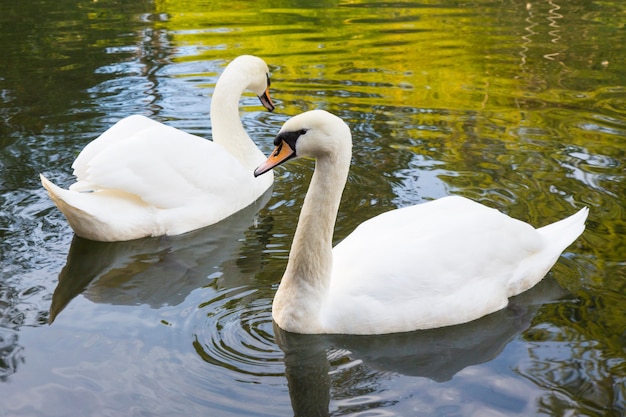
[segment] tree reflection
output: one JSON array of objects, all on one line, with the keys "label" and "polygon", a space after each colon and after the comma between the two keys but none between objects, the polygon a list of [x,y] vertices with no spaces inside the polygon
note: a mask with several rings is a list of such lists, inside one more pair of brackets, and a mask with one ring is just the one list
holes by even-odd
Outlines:
[{"label": "tree reflection", "polygon": [[556,305],[544,312],[545,320],[524,333],[524,337],[529,343],[529,362],[520,364],[515,371],[544,389],[545,393],[541,400],[541,408],[553,415],[564,415],[571,413],[578,415],[595,415],[599,413],[606,416],[622,416],[626,410],[626,360],[623,356],[623,352],[625,332],[617,333],[599,323],[595,326],[588,326],[590,317],[581,317],[580,314],[590,314],[599,307],[596,303],[604,301],[595,298],[583,311],[573,303],[564,303]]}]

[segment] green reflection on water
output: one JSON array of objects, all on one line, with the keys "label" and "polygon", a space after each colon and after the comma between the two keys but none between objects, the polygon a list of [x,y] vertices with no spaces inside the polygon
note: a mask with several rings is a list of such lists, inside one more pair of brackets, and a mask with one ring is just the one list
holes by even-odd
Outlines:
[{"label": "green reflection on water", "polygon": [[[586,204],[592,208],[587,231],[567,252],[551,274],[573,297],[544,306],[521,338],[528,343],[529,357],[509,366],[544,392],[537,414],[620,415],[625,398],[626,272],[626,177],[624,173],[626,125],[626,10],[622,2],[550,1],[546,2],[482,1],[469,5],[454,1],[414,2],[346,1],[310,3],[302,1],[213,2],[209,1],[63,1],[49,2],[5,2],[0,8],[0,197],[3,209],[0,219],[2,266],[0,325],[10,329],[44,324],[55,279],[64,264],[72,233],[37,184],[37,172],[46,171],[68,182],[71,162],[82,147],[120,117],[139,112],[209,137],[208,109],[211,88],[224,64],[236,55],[249,52],[266,58],[273,71],[273,95],[279,105],[276,115],[260,114],[245,100],[244,123],[267,152],[272,136],[288,116],[319,106],[338,113],[351,125],[354,133],[354,162],[339,215],[336,239],[341,239],[363,220],[390,208],[453,194],[466,195],[540,227]],[[270,298],[281,273],[313,164],[304,161],[280,172],[271,202],[258,215],[265,251],[258,249],[259,230],[248,232],[245,256],[262,257],[262,267],[250,273],[260,295]]]}]

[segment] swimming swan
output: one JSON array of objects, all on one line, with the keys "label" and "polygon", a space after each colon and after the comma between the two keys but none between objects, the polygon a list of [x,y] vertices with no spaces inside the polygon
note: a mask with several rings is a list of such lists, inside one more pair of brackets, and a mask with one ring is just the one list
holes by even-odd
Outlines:
[{"label": "swimming swan", "polygon": [[83,149],[72,165],[77,181],[66,190],[59,187],[40,174],[43,185],[78,236],[97,241],[123,241],[149,236],[176,235],[216,223],[251,204],[273,184],[273,176],[265,179],[253,177],[252,170],[266,158],[246,133],[241,122],[238,109],[239,100],[244,90],[248,89],[258,95],[263,105],[271,111],[275,108],[269,96],[269,69],[262,59],[252,56],[239,56],[226,67],[215,86],[210,109],[213,141],[189,134],[136,114],[122,119]]},{"label": "swimming swan", "polygon": [[254,171],[257,176],[294,157],[312,157],[316,159],[315,170],[303,204],[285,272],[273,301],[272,314],[275,323],[284,330],[296,333],[381,334],[442,327],[471,321],[507,306],[508,298],[531,288],[542,279],[559,257],[561,252],[583,232],[588,209],[584,208],[570,217],[539,229],[462,197],[447,197],[426,203],[389,211],[364,222],[333,249],[332,236],[342,192],[346,182],[351,160],[351,132],[340,118],[320,109],[294,116],[284,124],[274,142],[276,148],[266,161]]}]

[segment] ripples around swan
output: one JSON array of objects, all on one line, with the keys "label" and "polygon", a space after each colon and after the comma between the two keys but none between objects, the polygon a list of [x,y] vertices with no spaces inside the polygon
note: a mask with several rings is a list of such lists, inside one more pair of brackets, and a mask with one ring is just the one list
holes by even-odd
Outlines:
[{"label": "ripples around swan", "polygon": [[237,378],[250,382],[263,383],[266,377],[279,377],[283,375],[282,354],[277,351],[272,328],[273,324],[270,311],[271,300],[255,298],[255,291],[245,287],[240,287],[221,292],[215,298],[208,300],[199,306],[198,317],[192,319],[190,324],[194,339],[193,345],[200,357],[208,363],[224,368],[230,369],[241,375]]}]

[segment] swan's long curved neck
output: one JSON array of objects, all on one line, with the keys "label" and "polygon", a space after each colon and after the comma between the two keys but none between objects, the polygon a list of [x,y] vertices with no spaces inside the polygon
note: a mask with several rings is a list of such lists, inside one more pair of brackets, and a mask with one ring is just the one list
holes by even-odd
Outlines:
[{"label": "swan's long curved neck", "polygon": [[328,161],[318,159],[309,189],[305,198],[294,237],[286,274],[296,275],[299,280],[308,281],[308,284],[316,286],[325,284],[321,278],[329,276],[332,263],[332,239],[339,205],[345,181],[335,170]]},{"label": "swan's long curved neck", "polygon": [[247,167],[252,170],[264,159],[263,155],[257,148],[244,129],[239,114],[239,100],[248,82],[240,76],[225,70],[218,82],[213,93],[210,112],[213,141],[221,146],[243,163]]},{"label": "swan's long curved neck", "polygon": [[331,277],[332,265],[332,241],[334,228],[341,197],[347,178],[350,162],[350,150],[346,154],[317,159],[315,171],[302,208],[290,253],[288,264],[273,303],[273,315],[279,325],[288,330],[296,330],[299,320],[309,326],[313,325],[312,321],[318,314],[327,292]]}]

